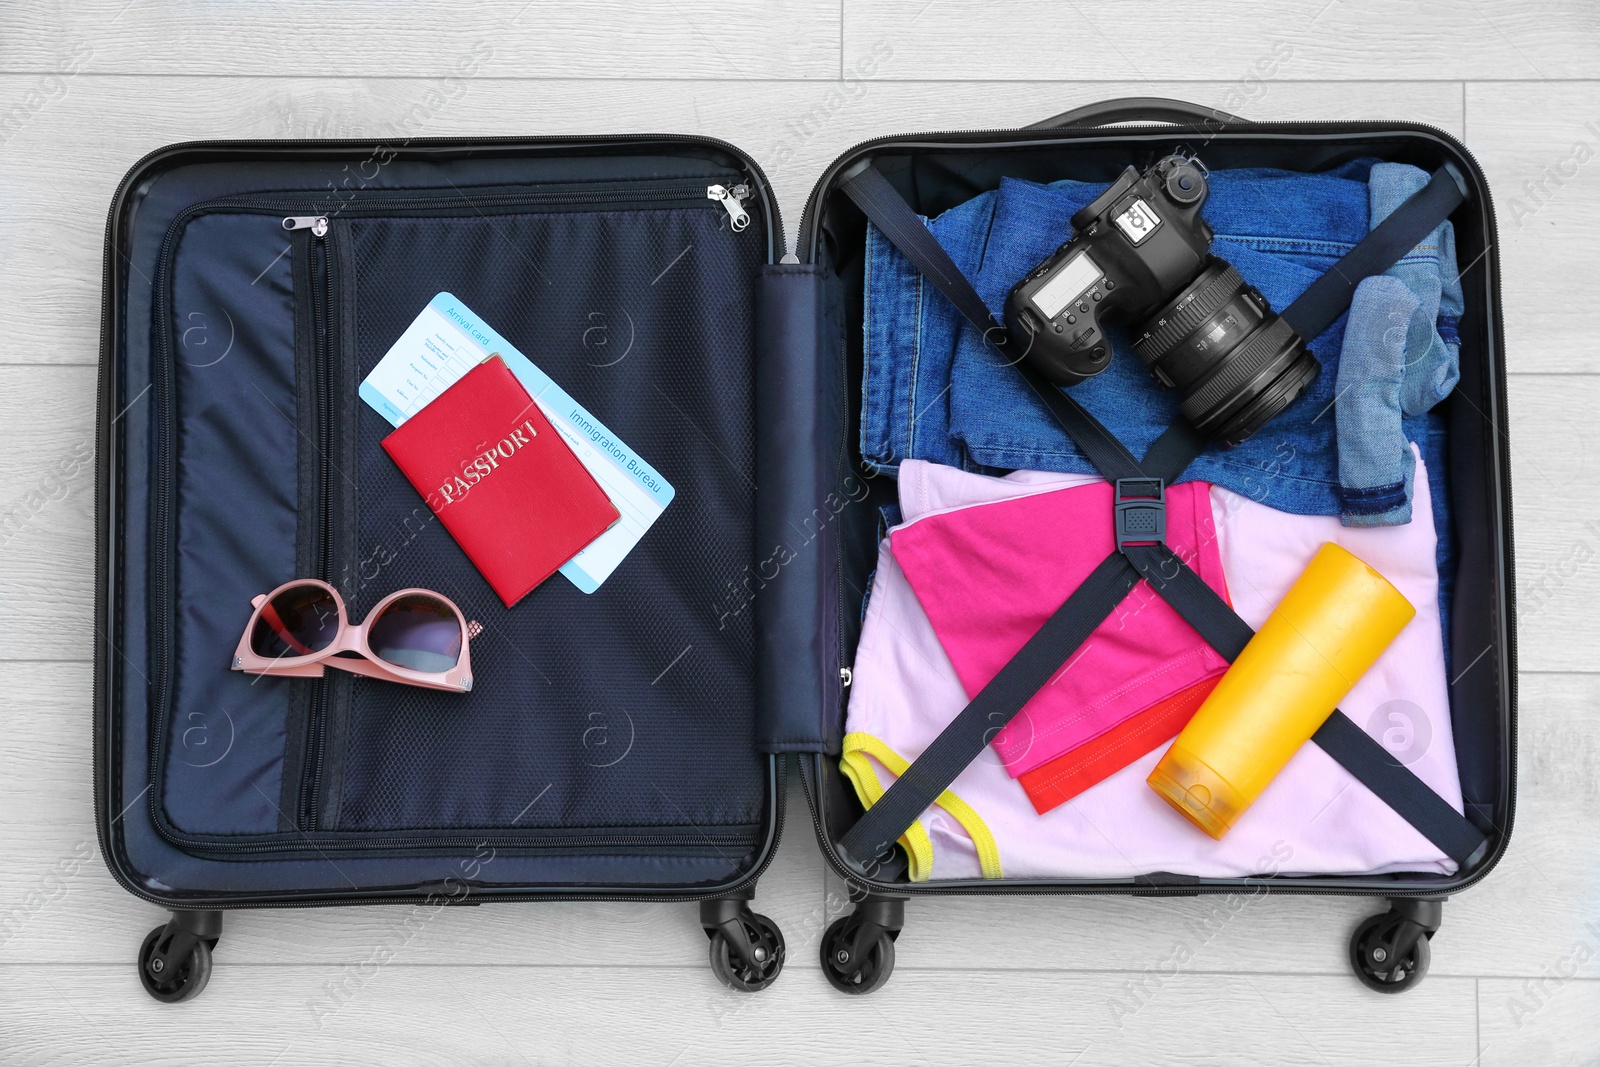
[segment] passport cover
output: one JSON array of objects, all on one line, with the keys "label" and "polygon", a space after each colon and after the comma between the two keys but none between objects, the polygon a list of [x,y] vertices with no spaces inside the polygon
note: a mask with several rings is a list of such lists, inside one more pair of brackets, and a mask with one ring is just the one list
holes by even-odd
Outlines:
[{"label": "passport cover", "polygon": [[385,438],[381,444],[509,609],[618,520],[620,514],[499,355],[484,360]]}]

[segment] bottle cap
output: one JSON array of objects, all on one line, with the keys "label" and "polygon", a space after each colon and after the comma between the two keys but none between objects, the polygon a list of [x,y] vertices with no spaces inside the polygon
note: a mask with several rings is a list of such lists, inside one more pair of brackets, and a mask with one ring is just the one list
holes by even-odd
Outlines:
[{"label": "bottle cap", "polygon": [[1220,840],[1249,805],[1249,801],[1234,786],[1198,757],[1174,742],[1147,778],[1148,784],[1176,810],[1213,838]]}]

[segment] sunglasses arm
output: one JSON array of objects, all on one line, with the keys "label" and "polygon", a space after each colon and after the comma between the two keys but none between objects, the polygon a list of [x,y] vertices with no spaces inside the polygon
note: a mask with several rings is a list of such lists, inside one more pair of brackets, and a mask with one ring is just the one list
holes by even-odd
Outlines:
[{"label": "sunglasses arm", "polygon": [[245,673],[278,677],[317,678],[323,677],[324,673],[323,662],[301,665],[274,665],[268,668],[259,670],[246,670]]}]

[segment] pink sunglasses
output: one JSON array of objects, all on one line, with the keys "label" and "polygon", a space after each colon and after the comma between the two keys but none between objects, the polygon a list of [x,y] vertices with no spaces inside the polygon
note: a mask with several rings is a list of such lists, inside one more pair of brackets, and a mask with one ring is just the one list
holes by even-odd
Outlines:
[{"label": "pink sunglasses", "polygon": [[315,578],[290,581],[268,594],[253,597],[254,610],[233,656],[232,669],[248,673],[292,677],[321,677],[328,666],[377,679],[462,693],[472,689],[468,642],[483,630],[477,622],[468,623],[455,604],[438,593],[414,587],[389,594],[372,608],[361,625],[350,624],[342,598],[332,586]]}]

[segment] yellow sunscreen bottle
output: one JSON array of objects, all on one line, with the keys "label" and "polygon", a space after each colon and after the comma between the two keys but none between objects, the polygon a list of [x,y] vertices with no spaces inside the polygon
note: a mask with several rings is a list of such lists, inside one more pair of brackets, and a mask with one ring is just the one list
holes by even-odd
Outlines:
[{"label": "yellow sunscreen bottle", "polygon": [[1326,542],[1155,767],[1146,781],[1173,807],[1214,838],[1220,839],[1319,727],[1413,617],[1416,609],[1378,572],[1340,546]]}]

